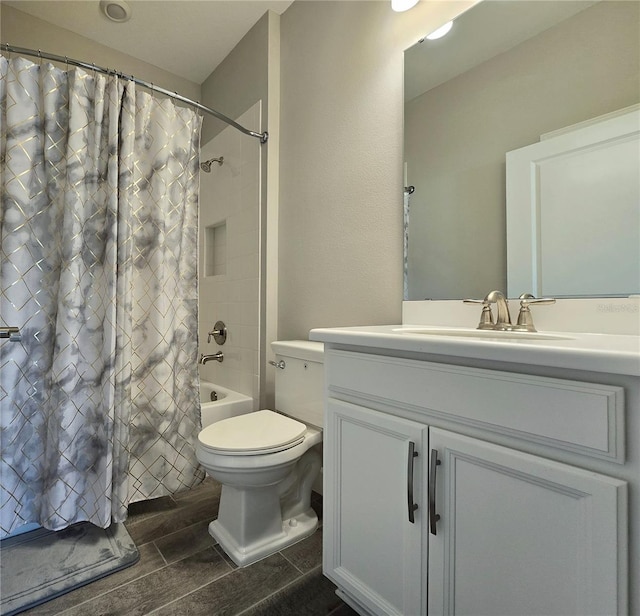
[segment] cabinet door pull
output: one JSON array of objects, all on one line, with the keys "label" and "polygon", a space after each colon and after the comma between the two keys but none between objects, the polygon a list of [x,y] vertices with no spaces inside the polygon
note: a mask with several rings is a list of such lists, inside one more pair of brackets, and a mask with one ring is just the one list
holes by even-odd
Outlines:
[{"label": "cabinet door pull", "polygon": [[431,453],[430,467],[429,488],[429,521],[431,534],[436,535],[436,522],[440,519],[440,515],[436,513],[436,467],[441,464],[441,461],[437,459],[438,451],[432,448]]},{"label": "cabinet door pull", "polygon": [[410,440],[408,450],[408,484],[407,488],[408,504],[408,517],[410,524],[415,522],[414,512],[418,509],[418,504],[414,503],[414,496],[413,492],[414,480],[414,458],[418,456],[418,452],[415,451],[415,443]]}]

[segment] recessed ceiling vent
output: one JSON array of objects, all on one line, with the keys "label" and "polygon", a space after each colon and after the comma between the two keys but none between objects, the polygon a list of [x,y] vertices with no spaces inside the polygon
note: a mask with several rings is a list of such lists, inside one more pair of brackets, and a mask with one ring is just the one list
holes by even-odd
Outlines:
[{"label": "recessed ceiling vent", "polygon": [[128,21],[131,16],[131,9],[127,2],[123,0],[100,0],[100,9],[106,17],[112,21],[120,23]]}]

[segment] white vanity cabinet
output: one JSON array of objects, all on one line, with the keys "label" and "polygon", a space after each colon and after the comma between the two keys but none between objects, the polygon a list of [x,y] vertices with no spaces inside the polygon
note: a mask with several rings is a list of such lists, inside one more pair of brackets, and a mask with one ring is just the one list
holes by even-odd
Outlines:
[{"label": "white vanity cabinet", "polygon": [[625,501],[625,482],[446,431],[431,429],[430,434],[430,452],[436,452],[440,464],[431,475],[438,479],[434,497],[436,515],[440,516],[429,535],[428,614],[578,615],[619,613],[618,556],[619,508]]},{"label": "white vanity cabinet", "polygon": [[627,481],[593,470],[624,467],[624,388],[617,386],[343,350],[325,345],[326,409],[324,440],[324,573],[337,585],[339,594],[361,614],[418,616],[423,614],[516,615],[627,614]]},{"label": "white vanity cabinet", "polygon": [[[421,487],[424,481],[423,465],[413,452],[426,452],[428,429],[421,424],[330,398],[326,412],[332,427],[325,426],[332,436],[329,458],[325,458],[324,477],[329,486],[329,493],[324,489],[324,505],[330,513],[331,522],[325,515],[324,528],[332,530],[323,536],[332,543],[324,546],[325,567],[330,578],[350,596],[355,597],[374,614],[418,614],[423,612],[421,587],[423,567],[422,536],[422,506]],[[411,486],[407,485],[410,478],[409,464],[413,471]],[[412,506],[419,501],[417,510]]]}]

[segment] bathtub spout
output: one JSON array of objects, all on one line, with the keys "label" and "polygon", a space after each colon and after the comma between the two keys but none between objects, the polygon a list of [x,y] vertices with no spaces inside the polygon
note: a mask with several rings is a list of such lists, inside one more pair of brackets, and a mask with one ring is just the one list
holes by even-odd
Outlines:
[{"label": "bathtub spout", "polygon": [[214,360],[219,362],[223,362],[224,357],[222,352],[218,352],[214,354],[201,354],[199,361],[200,364],[204,365],[209,361]]}]

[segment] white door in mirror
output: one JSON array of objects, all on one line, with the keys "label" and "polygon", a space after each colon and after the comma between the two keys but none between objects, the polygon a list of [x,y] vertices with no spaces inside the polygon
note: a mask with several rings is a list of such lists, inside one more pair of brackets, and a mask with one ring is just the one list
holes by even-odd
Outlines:
[{"label": "white door in mirror", "polygon": [[508,293],[511,297],[532,291],[535,296],[611,297],[640,293],[640,262],[638,250],[640,241],[640,104],[542,137],[541,142],[507,153],[507,231]]}]

